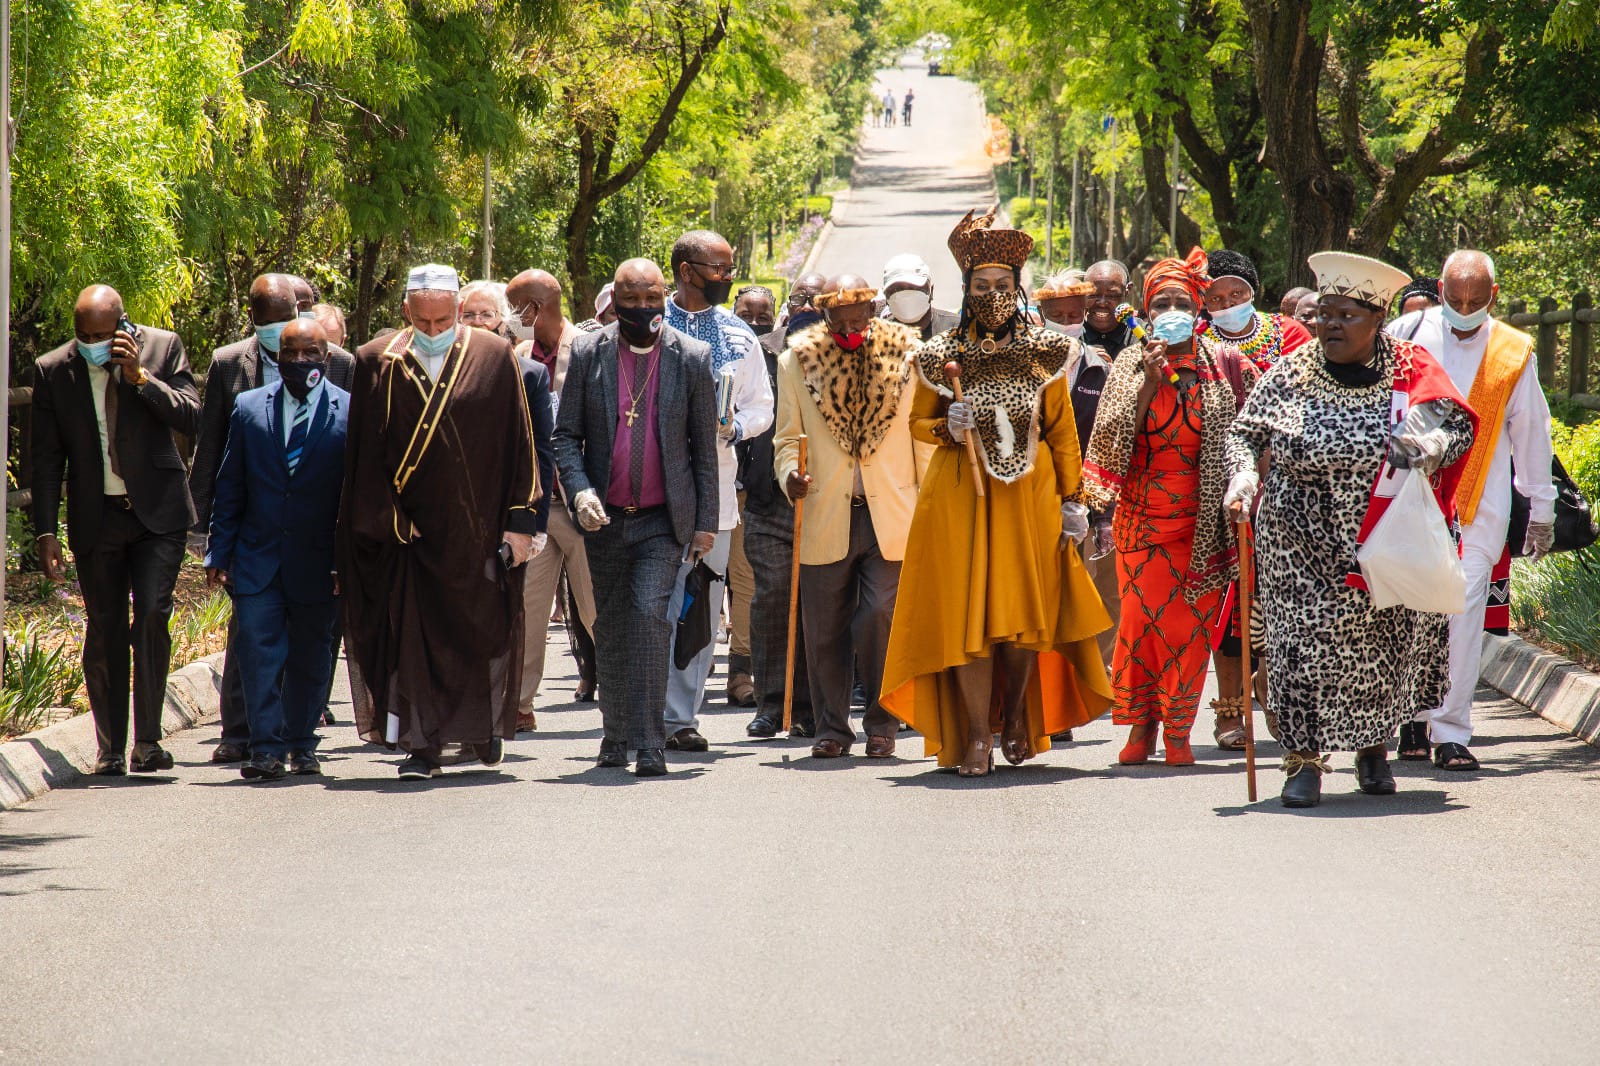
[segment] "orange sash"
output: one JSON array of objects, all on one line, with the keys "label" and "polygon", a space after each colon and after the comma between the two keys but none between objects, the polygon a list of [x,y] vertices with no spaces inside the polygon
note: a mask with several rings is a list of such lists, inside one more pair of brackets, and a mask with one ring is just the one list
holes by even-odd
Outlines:
[{"label": "orange sash", "polygon": [[1533,349],[1533,337],[1496,320],[1482,363],[1474,379],[1468,398],[1468,405],[1479,414],[1478,433],[1463,466],[1463,472],[1455,494],[1460,522],[1464,525],[1472,522],[1485,485],[1504,422],[1506,405]]}]

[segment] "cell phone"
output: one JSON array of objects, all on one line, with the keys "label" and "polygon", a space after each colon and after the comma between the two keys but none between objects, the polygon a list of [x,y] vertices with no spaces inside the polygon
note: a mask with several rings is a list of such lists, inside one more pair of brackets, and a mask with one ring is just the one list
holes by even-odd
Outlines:
[{"label": "cell phone", "polygon": [[514,567],[514,555],[513,550],[508,542],[502,541],[497,550],[497,555],[503,567],[508,570]]},{"label": "cell phone", "polygon": [[138,328],[125,313],[119,319],[116,326],[117,332],[124,333],[137,342],[140,335]]}]

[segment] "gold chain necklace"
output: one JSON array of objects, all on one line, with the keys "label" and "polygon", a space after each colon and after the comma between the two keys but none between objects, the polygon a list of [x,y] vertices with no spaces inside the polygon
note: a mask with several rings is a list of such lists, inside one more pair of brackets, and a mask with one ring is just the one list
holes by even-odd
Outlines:
[{"label": "gold chain necklace", "polygon": [[[639,414],[639,404],[647,392],[654,377],[659,363],[659,355],[660,351],[659,346],[653,352],[648,372],[643,384],[636,393],[633,385],[634,375],[630,373],[625,383],[630,396],[630,404],[626,413],[626,423],[629,428],[633,427]],[[635,356],[634,364],[638,355],[630,350],[630,354]]]}]

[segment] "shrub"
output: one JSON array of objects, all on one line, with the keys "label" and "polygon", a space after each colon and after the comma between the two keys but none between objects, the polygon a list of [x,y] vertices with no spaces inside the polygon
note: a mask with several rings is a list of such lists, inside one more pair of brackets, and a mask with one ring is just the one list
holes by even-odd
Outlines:
[{"label": "shrub", "polygon": [[1600,628],[1595,621],[1600,615],[1600,559],[1593,558],[1599,554],[1592,548],[1583,552],[1552,555],[1536,563],[1517,560],[1512,583],[1512,618],[1515,629],[1532,633],[1542,643],[1553,647],[1593,668],[1600,667]]},{"label": "shrub", "polygon": [[49,652],[41,646],[39,637],[25,626],[16,633],[7,635],[3,659],[6,684],[0,691],[0,735],[15,735],[39,728],[50,708],[65,705],[84,680],[77,647],[63,637]]}]

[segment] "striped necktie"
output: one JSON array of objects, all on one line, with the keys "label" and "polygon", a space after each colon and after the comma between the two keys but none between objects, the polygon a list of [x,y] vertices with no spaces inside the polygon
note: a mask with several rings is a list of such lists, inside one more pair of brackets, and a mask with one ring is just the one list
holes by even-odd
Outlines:
[{"label": "striped necktie", "polygon": [[312,406],[311,402],[300,402],[295,414],[286,448],[286,458],[288,469],[291,475],[295,472],[302,455],[308,432]]}]

